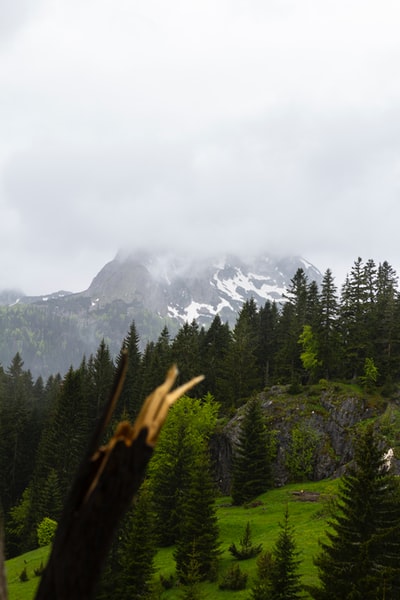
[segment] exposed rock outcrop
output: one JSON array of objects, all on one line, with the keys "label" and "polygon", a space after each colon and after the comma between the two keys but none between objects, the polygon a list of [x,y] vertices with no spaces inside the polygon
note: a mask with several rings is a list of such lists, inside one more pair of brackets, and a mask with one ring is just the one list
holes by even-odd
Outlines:
[{"label": "exposed rock outcrop", "polygon": [[[374,405],[369,404],[367,395],[351,391],[344,386],[330,384],[323,390],[313,391],[312,387],[299,394],[291,395],[287,387],[275,386],[262,393],[260,397],[268,428],[274,441],[272,468],[275,485],[279,486],[296,479],[290,455],[294,452],[298,453],[298,471],[307,469],[307,477],[313,481],[341,475],[346,465],[354,458],[354,438],[357,434],[357,427],[364,421],[380,415],[385,410],[386,400]],[[231,482],[232,457],[244,409],[240,407],[236,414],[212,440],[212,451],[216,464],[216,478],[223,494],[229,494]],[[393,467],[397,469],[398,464],[395,458]]]}]

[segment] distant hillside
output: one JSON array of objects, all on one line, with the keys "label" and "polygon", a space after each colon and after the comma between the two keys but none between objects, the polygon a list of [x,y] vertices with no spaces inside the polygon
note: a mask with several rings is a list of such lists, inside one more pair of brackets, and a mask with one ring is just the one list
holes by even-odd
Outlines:
[{"label": "distant hillside", "polygon": [[120,255],[104,266],[94,278],[88,289],[78,294],[62,291],[38,297],[28,297],[13,291],[0,293],[0,363],[7,368],[16,352],[20,352],[25,364],[35,377],[39,375],[46,377],[57,372],[64,374],[70,365],[77,367],[83,357],[95,352],[102,338],[106,340],[113,355],[117,354],[133,319],[142,342],[156,339],[164,326],[174,335],[181,324],[195,319],[202,325],[208,326],[217,313],[232,326],[243,303],[253,297],[260,306],[267,300],[281,302],[285,291],[298,268],[302,268],[310,280],[321,281],[321,272],[299,256],[276,259],[266,254],[248,261],[231,255],[210,260],[194,260],[179,256],[152,255],[142,252],[128,256]]}]

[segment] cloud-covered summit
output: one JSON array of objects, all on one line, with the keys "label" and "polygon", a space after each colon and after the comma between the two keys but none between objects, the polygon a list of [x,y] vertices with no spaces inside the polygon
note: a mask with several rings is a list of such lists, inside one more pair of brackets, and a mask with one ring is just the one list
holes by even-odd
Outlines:
[{"label": "cloud-covered summit", "polygon": [[305,256],[323,271],[329,266],[340,281],[358,255],[400,266],[397,239],[400,135],[398,70],[400,45],[397,26],[400,8],[390,0],[379,3],[341,0],[335,3],[234,1],[159,2],[71,0],[27,2],[20,0],[0,11],[1,26],[6,34],[0,44],[0,95],[2,99],[0,157],[0,263],[1,287],[20,287],[33,294],[65,287],[77,292],[87,287],[92,274],[113,257],[119,248],[160,247],[195,256],[224,252],[253,254],[262,251]]}]

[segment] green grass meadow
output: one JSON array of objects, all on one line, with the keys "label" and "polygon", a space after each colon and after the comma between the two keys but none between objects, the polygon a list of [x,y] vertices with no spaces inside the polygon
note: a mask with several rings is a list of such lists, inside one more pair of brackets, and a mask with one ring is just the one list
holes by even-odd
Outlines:
[{"label": "green grass meadow", "polygon": [[[217,513],[219,522],[222,553],[219,566],[219,578],[235,562],[228,550],[232,541],[238,545],[246,524],[250,521],[253,544],[263,544],[263,550],[272,549],[279,533],[279,524],[283,519],[284,511],[288,505],[290,522],[294,529],[295,538],[300,551],[302,583],[309,584],[317,582],[316,570],[313,564],[313,557],[318,553],[318,540],[324,536],[329,505],[329,499],[336,494],[338,480],[327,480],[320,482],[293,484],[272,490],[260,496],[254,507],[248,508],[230,506],[230,497],[222,497],[217,499]],[[32,600],[39,580],[33,573],[46,559],[49,549],[42,548],[9,560],[6,564],[9,593],[9,600]],[[256,574],[256,558],[239,562],[242,571],[246,572],[249,576],[247,587],[244,591],[219,591],[217,583],[201,583],[200,588],[203,598],[218,599],[234,598],[238,600],[248,598],[252,580]],[[156,577],[162,575],[167,578],[174,574],[175,566],[172,547],[158,550],[155,561]],[[163,592],[162,599],[171,600],[180,596],[181,592],[176,587]],[[25,566],[29,580],[23,583],[18,578]],[[308,491],[317,495],[311,500],[305,500]]]}]

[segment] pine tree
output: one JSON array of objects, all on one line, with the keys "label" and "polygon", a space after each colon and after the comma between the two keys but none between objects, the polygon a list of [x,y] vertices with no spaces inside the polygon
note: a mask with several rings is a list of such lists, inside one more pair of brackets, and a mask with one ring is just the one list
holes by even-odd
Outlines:
[{"label": "pine tree", "polygon": [[38,437],[37,424],[34,420],[33,389],[33,382],[30,372],[23,369],[24,362],[18,352],[14,357],[3,379],[3,395],[0,407],[0,479],[3,509],[5,513],[18,502],[29,483],[30,476],[34,466],[35,453],[37,449]]},{"label": "pine tree", "polygon": [[193,543],[191,551],[187,558],[187,566],[185,576],[185,582],[184,589],[180,597],[183,600],[202,600],[202,595],[199,588],[199,585],[201,581],[200,571],[200,567],[197,556],[195,543]]},{"label": "pine tree", "polygon": [[212,394],[220,404],[224,399],[224,395],[220,391],[221,378],[223,377],[223,367],[225,359],[231,343],[231,333],[227,323],[223,324],[219,315],[216,315],[212,322],[203,339],[200,348],[201,371],[205,376],[205,383],[208,392]]},{"label": "pine tree", "polygon": [[268,300],[259,312],[260,323],[259,342],[259,362],[263,379],[262,383],[267,386],[275,373],[276,354],[278,347],[278,337],[277,333],[278,329],[279,315],[276,303],[272,303]]},{"label": "pine tree", "polygon": [[317,283],[314,280],[309,283],[307,287],[306,302],[306,315],[305,322],[312,327],[314,331],[319,330],[321,322],[321,312],[320,295]]},{"label": "pine tree", "polygon": [[139,350],[139,345],[140,341],[134,320],[132,322],[127,335],[123,341],[121,350],[116,362],[116,366],[119,366],[123,352],[127,351],[128,355],[128,366],[124,386],[119,401],[119,405],[115,413],[115,417],[119,419],[123,413],[128,416],[129,420],[133,422],[139,411],[144,399],[141,395],[142,388],[141,375],[141,354]]},{"label": "pine tree", "polygon": [[232,335],[232,341],[227,354],[224,366],[223,385],[221,391],[224,397],[224,403],[227,407],[232,408],[239,405],[253,393],[261,388],[263,377],[263,373],[259,362],[260,354],[260,337],[259,316],[255,302],[252,298],[250,301],[245,302],[238,316]]},{"label": "pine tree", "polygon": [[373,312],[373,307],[371,285],[371,265],[365,266],[360,256],[354,263],[349,276],[346,279],[342,289],[340,313],[343,352],[346,377],[357,377],[362,371],[366,356],[373,356],[372,338],[370,334],[371,316]]},{"label": "pine tree", "polygon": [[294,532],[292,526],[290,525],[288,508],[286,507],[283,523],[280,523],[280,532],[272,552],[273,560],[273,567],[270,574],[270,600],[296,600],[300,598],[302,588],[300,582],[299,566],[301,561],[298,558],[299,554],[294,537]]},{"label": "pine tree", "polygon": [[[195,376],[198,372],[200,361],[200,335],[198,323],[194,319],[191,324],[186,322],[180,329],[171,345],[171,357],[173,362],[177,364],[179,371],[178,383],[182,383]],[[199,388],[195,391],[199,394]]]},{"label": "pine tree", "polygon": [[245,407],[244,416],[242,421],[234,454],[232,480],[232,499],[234,504],[239,505],[249,501],[267,490],[271,480],[269,446],[269,440],[259,399],[253,396],[247,403]]},{"label": "pine tree", "polygon": [[334,283],[334,279],[331,270],[327,269],[323,277],[321,288],[320,301],[321,318],[320,322],[320,326],[317,332],[318,338],[318,343],[324,376],[328,379],[335,375],[338,371],[339,340],[338,329],[338,317],[339,305],[337,293],[337,289]]},{"label": "pine tree", "polygon": [[65,376],[57,398],[51,424],[44,433],[43,445],[41,441],[41,452],[43,462],[40,467],[42,475],[48,469],[54,469],[57,474],[60,493],[63,500],[68,490],[77,467],[85,451],[88,438],[89,426],[87,388],[88,370],[84,359],[81,365],[76,371],[71,367]]},{"label": "pine tree", "polygon": [[294,536],[293,526],[290,526],[288,508],[286,507],[283,523],[279,524],[280,528],[280,532],[277,540],[271,552],[268,551],[260,555],[257,561],[257,577],[251,591],[251,600],[297,600],[303,597],[299,571],[300,560]]},{"label": "pine tree", "polygon": [[376,358],[376,363],[380,373],[384,381],[391,380],[390,376],[395,368],[397,377],[399,368],[398,339],[399,322],[397,310],[396,309],[399,296],[397,289],[398,276],[394,270],[386,261],[379,265],[377,275],[377,286],[376,301],[374,306],[375,314],[375,327],[372,333],[374,342],[374,354]]},{"label": "pine tree", "polygon": [[155,451],[148,468],[156,515],[156,529],[160,545],[167,546],[174,544],[177,538],[181,520],[181,500],[185,495],[191,480],[190,474],[197,457],[204,443],[208,442],[215,429],[219,405],[208,395],[203,400],[191,399],[187,397],[181,398],[170,410],[167,420],[162,429]]},{"label": "pine tree", "polygon": [[190,470],[187,475],[189,482],[179,503],[180,515],[181,515],[174,555],[177,573],[180,580],[185,583],[190,573],[191,562],[195,558],[197,565],[198,575],[200,579],[214,580],[217,572],[217,560],[220,553],[218,538],[219,532],[215,504],[217,490],[212,478],[209,451],[204,441],[190,465]]},{"label": "pine tree", "polygon": [[400,512],[399,489],[397,481],[389,471],[372,427],[368,427],[366,431],[361,433],[355,449],[355,465],[350,467],[341,481],[336,512],[330,521],[326,541],[321,542],[321,552],[315,559],[322,587],[310,590],[313,597],[319,600],[374,600],[381,598],[392,600],[400,597],[400,568],[398,562],[400,550]]},{"label": "pine tree", "polygon": [[309,293],[310,287],[306,273],[302,268],[299,268],[291,280],[289,288],[284,296],[287,300],[283,307],[282,312],[280,316],[278,330],[278,338],[280,342],[279,348],[276,356],[277,376],[291,382],[296,383],[301,379],[302,371],[302,364],[300,358],[300,350],[298,344],[298,340],[304,325],[309,324],[310,315],[315,316],[317,299],[315,296],[317,290],[313,284],[311,288],[311,293],[315,297],[309,299]]},{"label": "pine tree", "polygon": [[151,494],[147,485],[143,484],[138,497],[134,505],[125,518],[125,526],[122,530],[118,553],[118,599],[123,600],[137,600],[151,597],[152,579],[155,570],[153,562],[156,551],[156,540],[154,528],[154,515]]},{"label": "pine tree", "polygon": [[93,431],[96,422],[103,409],[109,395],[113,380],[114,372],[114,365],[110,355],[110,350],[104,339],[102,339],[98,348],[95,357],[91,356],[88,363],[88,369],[85,384],[84,394],[87,395],[88,413],[88,435]]}]

